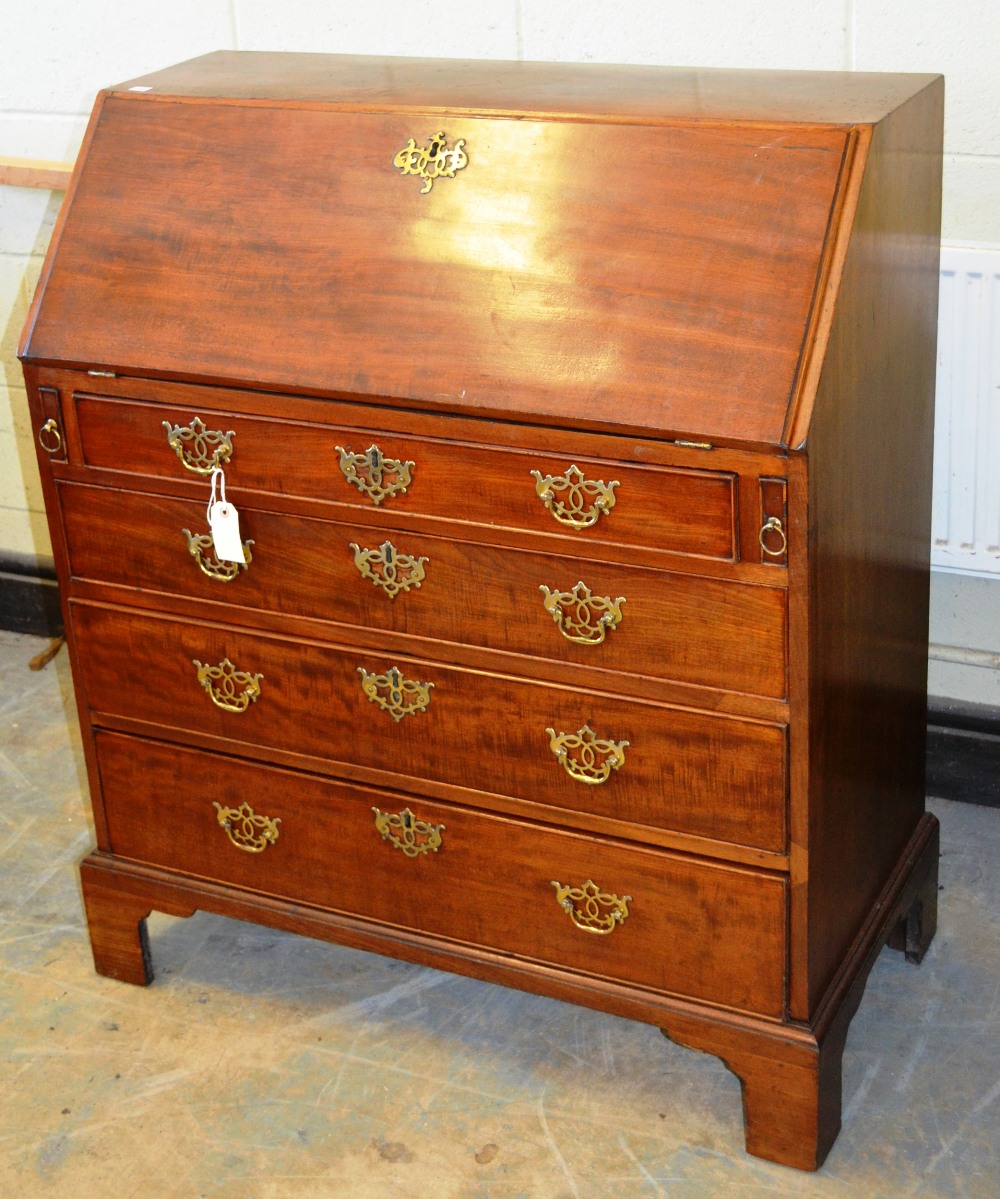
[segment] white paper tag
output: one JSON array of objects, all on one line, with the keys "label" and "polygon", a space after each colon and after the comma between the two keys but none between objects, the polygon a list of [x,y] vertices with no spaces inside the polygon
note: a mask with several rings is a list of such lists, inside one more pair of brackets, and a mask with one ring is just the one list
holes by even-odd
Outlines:
[{"label": "white paper tag", "polygon": [[238,514],[235,506],[228,502],[222,501],[210,505],[208,517],[216,555],[218,560],[246,564],[246,558],[240,535]]}]

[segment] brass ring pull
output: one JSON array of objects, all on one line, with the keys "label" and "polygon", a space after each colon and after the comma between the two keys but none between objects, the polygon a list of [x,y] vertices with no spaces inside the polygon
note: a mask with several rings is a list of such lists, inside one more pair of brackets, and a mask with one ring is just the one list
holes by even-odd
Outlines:
[{"label": "brass ring pull", "polygon": [[186,469],[194,473],[207,476],[230,460],[233,450],[232,440],[234,432],[210,431],[199,418],[195,416],[188,426],[172,425],[166,421],[161,422],[166,431],[168,444]]},{"label": "brass ring pull", "polygon": [[214,553],[214,541],[211,534],[194,535],[187,529],[182,529],[188,543],[188,550],[203,574],[214,580],[226,582],[231,581],[237,576],[240,570],[247,570],[252,560],[250,548],[254,543],[252,539],[242,543],[245,559],[243,563],[219,560]]},{"label": "brass ring pull", "polygon": [[229,658],[225,658],[215,667],[192,660],[197,670],[198,681],[216,706],[226,711],[240,713],[246,710],[252,702],[256,702],[261,693],[260,684],[263,676],[259,673],[252,675],[247,672],[237,670]]},{"label": "brass ring pull", "polygon": [[550,749],[570,777],[585,784],[598,785],[607,781],[613,771],[620,769],[625,760],[625,749],[630,745],[629,741],[599,740],[587,724],[575,733],[557,733],[551,727],[545,730],[550,739]]},{"label": "brass ring pull", "polygon": [[535,479],[536,494],[547,509],[558,522],[576,530],[588,528],[594,525],[602,515],[610,512],[616,501],[614,490],[621,484],[617,480],[610,482],[587,480],[581,470],[573,463],[562,476],[543,475],[535,469],[530,472]]},{"label": "brass ring pull", "polygon": [[615,598],[595,596],[583,582],[579,581],[572,590],[567,592],[553,591],[544,585],[539,586],[544,595],[543,604],[564,637],[575,643],[593,645],[603,643],[608,631],[616,629],[622,618],[621,605],[626,602],[625,596]]},{"label": "brass ring pull", "polygon": [[232,844],[238,849],[251,853],[261,853],[270,845],[276,842],[279,835],[277,827],[281,818],[271,818],[253,813],[253,809],[245,802],[238,808],[226,808],[214,801],[219,826],[225,830]]},{"label": "brass ring pull", "polygon": [[[768,518],[760,530],[758,540],[764,553],[772,557],[783,557],[787,550],[787,537],[781,521],[778,517],[773,516]],[[777,548],[770,548],[766,542],[767,534],[774,532],[780,540]]]},{"label": "brass ring pull", "polygon": [[386,457],[378,446],[374,444],[365,453],[355,453],[339,445],[335,447],[339,455],[339,465],[344,478],[377,506],[385,499],[406,493],[416,464],[412,461],[402,461]]},{"label": "brass ring pull", "polygon": [[613,932],[617,926],[625,921],[629,915],[628,904],[633,901],[631,896],[619,897],[613,894],[602,892],[591,879],[580,887],[565,885],[554,880],[550,883],[556,890],[556,901],[580,930],[599,935],[607,935]]},{"label": "brass ring pull", "polygon": [[58,424],[55,419],[50,417],[44,423],[38,431],[38,441],[42,449],[47,453],[51,455],[59,452],[62,446],[62,439]]},{"label": "brass ring pull", "polygon": [[436,825],[417,819],[409,808],[404,808],[400,813],[385,813],[373,806],[375,828],[381,837],[409,858],[414,858],[430,852],[437,852],[442,844],[442,834],[445,828],[443,824]]}]

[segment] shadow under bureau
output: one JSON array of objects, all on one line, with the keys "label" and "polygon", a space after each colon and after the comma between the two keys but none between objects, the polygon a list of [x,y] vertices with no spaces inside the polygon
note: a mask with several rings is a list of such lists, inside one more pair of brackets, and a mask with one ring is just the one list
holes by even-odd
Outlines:
[{"label": "shadow under bureau", "polygon": [[869,970],[886,941],[918,962],[935,931],[937,828],[923,801],[930,469],[939,226],[942,83],[936,76],[827,75],[217,53],[106,91],[98,100],[21,345],[73,665],[99,845],[81,868],[96,969],[136,984],[151,979],[145,916],[210,910],[543,993],[656,1024],[678,1042],[716,1054],[742,1079],[748,1151],[807,1170],[819,1166],[839,1130],[841,1051]]}]

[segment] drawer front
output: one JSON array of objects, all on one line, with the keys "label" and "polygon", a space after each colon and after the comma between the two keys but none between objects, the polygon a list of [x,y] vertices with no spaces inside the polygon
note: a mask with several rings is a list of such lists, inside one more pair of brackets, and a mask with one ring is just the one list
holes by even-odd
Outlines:
[{"label": "drawer front", "polygon": [[[187,461],[206,466],[219,451],[231,487],[295,496],[350,506],[569,536],[578,545],[630,545],[729,560],[735,557],[735,476],[729,473],[640,466],[582,458],[577,459],[394,433],[377,425],[348,428],[251,417],[210,410],[185,409],[79,394],[74,397],[85,465],[191,481],[198,478],[167,441],[173,431]],[[348,455],[365,455],[375,445],[378,465],[348,459],[344,467],[338,446]],[[182,437],[200,420],[207,443]],[[231,435],[228,448],[213,436]]]},{"label": "drawer front", "polygon": [[[533,802],[779,852],[785,850],[786,742],[783,726],[706,714],[418,660],[317,643],[304,643],[212,625],[163,619],[74,602],[73,625],[78,644],[94,648],[82,654],[83,680],[89,706],[99,715],[146,720],[182,738],[191,731],[242,743],[245,752],[290,751],[401,778],[407,787],[422,778],[465,788],[489,801],[483,789]],[[217,676],[200,683],[197,662]]]},{"label": "drawer front", "polygon": [[751,870],[712,865],[672,853],[626,846],[515,820],[341,784],[223,757],[99,732],[97,749],[112,852],[127,858],[562,967],[769,1016],[780,1016],[783,1005],[785,886],[781,879]]},{"label": "drawer front", "polygon": [[785,696],[786,592],[782,589],[486,546],[408,531],[304,518],[241,507],[240,535],[252,543],[248,568],[217,570],[210,547],[189,553],[190,537],[209,533],[203,506],[195,502],[70,484],[60,488],[71,568],[76,577],[225,602],[256,609],[417,636],[776,698]]}]

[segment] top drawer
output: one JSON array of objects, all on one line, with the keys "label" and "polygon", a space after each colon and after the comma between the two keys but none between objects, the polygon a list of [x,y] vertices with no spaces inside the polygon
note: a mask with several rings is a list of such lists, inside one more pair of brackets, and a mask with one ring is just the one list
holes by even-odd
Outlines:
[{"label": "top drawer", "polygon": [[635,465],[578,456],[565,456],[400,433],[361,423],[352,427],[175,407],[77,392],[74,397],[84,465],[97,468],[185,480],[207,480],[215,463],[224,467],[229,486],[323,501],[371,511],[375,509],[534,532],[562,534],[595,548],[603,542],[727,560],[736,558],[735,476],[730,473]]}]

